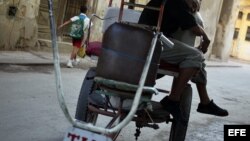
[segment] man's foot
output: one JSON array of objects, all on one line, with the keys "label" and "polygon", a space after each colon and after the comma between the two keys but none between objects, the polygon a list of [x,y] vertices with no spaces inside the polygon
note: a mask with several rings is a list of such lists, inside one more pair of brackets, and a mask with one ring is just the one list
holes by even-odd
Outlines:
[{"label": "man's foot", "polygon": [[187,125],[188,120],[184,118],[183,114],[180,107],[180,102],[173,101],[171,100],[167,97],[163,98],[160,102],[163,108],[169,112],[174,118],[175,121],[180,121],[185,125]]},{"label": "man's foot", "polygon": [[73,60],[68,60],[67,65],[68,68],[73,68],[72,61]]},{"label": "man's foot", "polygon": [[201,103],[198,105],[197,112],[208,114],[214,115],[217,116],[228,116],[228,111],[224,109],[221,108],[214,103],[212,99],[210,102],[211,103],[209,103],[206,105],[201,104]]}]

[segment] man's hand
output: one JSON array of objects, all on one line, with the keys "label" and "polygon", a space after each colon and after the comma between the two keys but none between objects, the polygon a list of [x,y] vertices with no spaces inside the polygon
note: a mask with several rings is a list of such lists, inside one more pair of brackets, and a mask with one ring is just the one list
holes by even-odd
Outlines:
[{"label": "man's hand", "polygon": [[205,54],[207,52],[210,42],[210,40],[206,39],[205,41],[204,39],[198,48],[200,50]]},{"label": "man's hand", "polygon": [[201,38],[201,42],[199,47],[197,48],[200,50],[204,53],[206,53],[210,43],[210,40],[207,35],[203,28],[200,26],[198,25],[193,27],[192,26],[191,30],[196,36],[200,36]]},{"label": "man's hand", "polygon": [[200,9],[201,0],[185,0],[187,4],[191,10],[191,12],[194,12],[192,13],[199,11]]}]

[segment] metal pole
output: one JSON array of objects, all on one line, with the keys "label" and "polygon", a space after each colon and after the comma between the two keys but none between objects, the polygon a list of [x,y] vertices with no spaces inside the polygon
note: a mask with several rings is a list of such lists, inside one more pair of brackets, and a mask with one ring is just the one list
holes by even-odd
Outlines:
[{"label": "metal pole", "polygon": [[120,9],[118,21],[121,22],[123,16],[124,6],[124,0],[121,0]]},{"label": "metal pole", "polygon": [[161,6],[160,5],[160,10],[158,20],[157,27],[157,31],[160,32],[162,21],[164,13],[165,5],[167,1],[168,0],[163,0]]},{"label": "metal pole", "polygon": [[109,3],[108,7],[111,7],[112,5],[113,0],[110,0]]}]

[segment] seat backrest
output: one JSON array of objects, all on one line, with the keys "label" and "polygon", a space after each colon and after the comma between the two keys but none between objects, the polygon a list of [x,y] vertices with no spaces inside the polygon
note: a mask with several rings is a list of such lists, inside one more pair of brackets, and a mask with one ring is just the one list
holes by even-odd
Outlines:
[{"label": "seat backrest", "polygon": [[[118,21],[118,20],[120,9],[119,7],[109,7],[106,12],[104,16],[104,19],[109,18],[106,20],[104,20],[103,25],[102,32],[104,33],[110,25]],[[129,9],[124,9],[123,12],[123,16],[122,21],[125,21],[134,23],[138,23],[141,13],[141,12],[135,10]]]},{"label": "seat backrest", "polygon": [[[115,23],[108,28],[104,34],[103,38],[101,55],[100,55],[97,66],[97,76],[104,78],[136,85],[138,85],[150,47],[151,47],[151,43],[154,36],[153,32],[142,28],[129,25],[121,23]],[[146,81],[146,86],[153,86],[155,83],[156,75],[160,59],[161,47],[156,47],[150,67]]]}]

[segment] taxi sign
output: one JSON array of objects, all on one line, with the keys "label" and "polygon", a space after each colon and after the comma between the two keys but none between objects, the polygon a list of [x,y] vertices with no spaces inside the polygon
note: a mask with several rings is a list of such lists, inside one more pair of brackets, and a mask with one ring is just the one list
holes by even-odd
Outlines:
[{"label": "taxi sign", "polygon": [[88,131],[73,127],[70,127],[66,133],[66,134],[63,141],[112,141],[111,139],[106,136],[99,134]]}]

